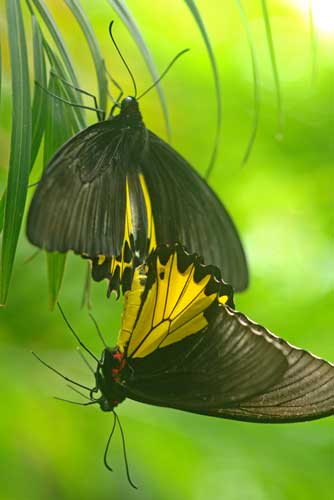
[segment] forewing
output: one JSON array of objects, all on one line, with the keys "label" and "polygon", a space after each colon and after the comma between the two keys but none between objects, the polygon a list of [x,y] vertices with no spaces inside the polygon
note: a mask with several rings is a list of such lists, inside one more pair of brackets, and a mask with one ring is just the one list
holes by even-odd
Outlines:
[{"label": "forewing", "polygon": [[126,194],[126,172],[121,162],[117,161],[118,150],[124,138],[122,131],[114,127],[110,121],[98,123],[80,132],[64,144],[47,166],[34,194],[28,214],[27,233],[29,240],[34,244],[48,251],[66,252],[71,250],[77,253],[93,257],[99,255],[114,256],[121,252],[124,230]]},{"label": "forewing", "polygon": [[244,251],[236,228],[232,220],[222,203],[208,185],[189,164],[172,148],[153,133],[149,131],[149,150],[143,158],[141,167],[147,184],[152,206],[155,222],[157,243],[171,243],[179,241],[187,247],[190,252],[196,252],[203,256],[205,262],[216,265],[222,272],[224,280],[232,284],[235,290],[240,291],[246,288],[248,284],[248,271]]}]

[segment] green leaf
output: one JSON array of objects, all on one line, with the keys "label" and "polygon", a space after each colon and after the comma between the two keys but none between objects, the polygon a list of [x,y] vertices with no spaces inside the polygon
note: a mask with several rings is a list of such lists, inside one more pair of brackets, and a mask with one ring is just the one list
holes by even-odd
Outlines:
[{"label": "green leaf", "polygon": [[[47,98],[46,94],[39,85],[35,85],[32,109],[32,139],[31,162],[31,169],[32,169],[39,150],[45,127],[46,116],[45,109]],[[35,82],[36,80],[42,87],[47,88],[47,80],[46,67],[42,35],[37,21],[34,15],[32,17],[33,45],[34,73]]]},{"label": "green leaf", "polygon": [[[136,43],[141,53],[152,76],[154,82],[159,76],[155,67],[152,57],[141,32],[136,22],[124,0],[108,0],[111,5],[123,21]],[[171,142],[171,130],[169,117],[166,100],[160,83],[157,83],[156,87],[159,97],[164,117],[168,141]]]},{"label": "green leaf", "polygon": [[[55,97],[48,96],[45,133],[44,142],[44,164],[46,165],[56,151],[73,133],[73,112],[71,107]],[[55,253],[47,253],[48,283],[49,281],[49,300],[51,308],[56,304],[62,282],[67,254]],[[49,82],[48,90],[62,98],[66,98],[67,95],[64,89],[64,84],[56,77],[51,75]]]},{"label": "green leaf", "polygon": [[2,83],[2,53],[1,38],[0,41],[0,101],[1,103],[1,99]]},{"label": "green leaf", "polygon": [[[0,235],[2,232],[3,228],[4,208],[5,202],[6,190],[5,190],[2,195],[0,201]],[[1,41],[1,37],[0,39],[0,103],[1,101],[2,79],[2,56]]]},{"label": "green leaf", "polygon": [[96,38],[91,25],[78,0],[65,0],[66,3],[78,22],[84,34],[92,56],[95,67],[98,82],[99,96],[98,102],[101,109],[106,110],[107,102],[107,96],[108,82],[106,76],[105,64]]},{"label": "green leaf", "polygon": [[251,134],[242,160],[242,164],[244,164],[248,161],[251,151],[253,147],[256,136],[258,129],[259,120],[260,104],[260,95],[259,78],[257,62],[255,51],[255,46],[253,41],[251,32],[245,12],[241,0],[237,0],[237,4],[239,9],[241,18],[245,29],[249,47],[251,56],[253,79],[253,92],[254,106],[253,125]]},{"label": "green leaf", "polygon": [[312,4],[312,0],[308,0],[309,23],[310,35],[311,50],[312,64],[312,80],[314,83],[315,77],[316,79],[317,67],[317,35],[315,26],[314,21],[313,11]]},{"label": "green leaf", "polygon": [[283,113],[281,91],[280,82],[274,46],[271,27],[270,18],[267,6],[266,0],[261,0],[262,6],[263,17],[266,31],[268,47],[273,71],[274,79],[276,90],[277,105],[278,113],[278,135],[282,137],[283,129]]},{"label": "green leaf", "polygon": [[0,200],[0,234],[2,233],[4,220],[4,212],[6,200],[6,194],[7,190],[5,189]]},{"label": "green leaf", "polygon": [[4,210],[4,224],[2,248],[0,267],[0,304],[6,304],[19,234],[22,222],[27,191],[31,157],[31,116],[28,59],[25,35],[21,9],[20,0],[7,0],[7,14],[10,60],[12,80],[12,124],[10,157],[6,199]]},{"label": "green leaf", "polygon": [[[53,18],[46,5],[43,1],[39,0],[33,0],[33,2],[50,33],[55,43],[70,78],[66,78],[72,82],[74,86],[79,87],[78,80],[68,51],[66,45],[60,32]],[[80,108],[76,108],[75,111],[78,117],[80,124],[81,128],[85,128],[85,122],[83,113]],[[78,99],[82,105],[82,100],[79,94],[76,99],[78,102]],[[75,92],[73,90],[72,94]]]},{"label": "green leaf", "polygon": [[48,275],[49,291],[49,304],[51,309],[54,309],[58,298],[62,283],[64,274],[67,254],[55,253],[50,253],[46,252],[47,264]]},{"label": "green leaf", "polygon": [[91,265],[89,261],[87,261],[86,272],[86,274],[84,283],[82,299],[81,304],[81,308],[87,307],[88,309],[92,309],[91,290],[91,285],[92,281],[91,274]]},{"label": "green leaf", "polygon": [[210,41],[209,37],[206,30],[204,23],[195,3],[193,0],[185,0],[185,4],[186,3],[195,20],[202,35],[208,54],[210,61],[213,74],[216,94],[217,110],[217,116],[216,131],[213,148],[210,160],[205,176],[206,179],[208,179],[212,171],[218,150],[218,144],[219,144],[222,121],[222,107],[220,86],[219,75],[216,61]]},{"label": "green leaf", "polygon": [[[68,75],[60,59],[54,52],[46,41],[47,40],[43,40],[43,44],[50,64],[53,72],[62,79],[68,81]],[[81,106],[80,96],[79,92],[78,92],[69,85],[64,85],[62,82],[60,86],[62,95],[58,96],[64,98],[72,103]],[[82,122],[78,118],[76,111],[78,109],[68,104],[66,104],[68,116],[71,116],[70,120],[73,128],[73,131],[76,132],[82,128]],[[87,126],[86,121],[84,116],[83,118],[83,125],[84,129]],[[62,80],[57,80],[60,82]]]}]

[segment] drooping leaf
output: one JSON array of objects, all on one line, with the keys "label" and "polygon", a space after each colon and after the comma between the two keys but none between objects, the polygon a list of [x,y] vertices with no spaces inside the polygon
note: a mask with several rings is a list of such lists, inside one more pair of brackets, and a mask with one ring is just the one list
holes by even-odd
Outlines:
[{"label": "drooping leaf", "polygon": [[216,61],[209,37],[203,21],[199,11],[194,1],[192,0],[185,0],[185,1],[197,24],[203,38],[208,54],[210,61],[213,74],[216,94],[217,114],[216,130],[213,148],[211,156],[207,170],[205,176],[206,179],[208,179],[212,171],[217,154],[222,122],[222,108],[220,84],[218,69]]},{"label": "drooping leaf", "polygon": [[[45,3],[41,0],[32,0],[42,19],[49,31],[53,39],[58,50],[62,60],[64,64],[70,80],[74,86],[79,87],[79,83],[75,72],[74,67],[65,43],[61,34],[54,20]],[[78,116],[81,128],[85,127],[84,115],[80,108],[76,108],[75,112]],[[76,98],[74,98],[82,104],[82,100],[80,94]],[[71,96],[73,97],[74,91],[72,88]]]},{"label": "drooping leaf", "polygon": [[1,103],[1,99],[2,83],[2,53],[1,38],[0,41],[0,101]]},{"label": "drooping leaf", "polygon": [[[123,21],[136,43],[145,61],[154,81],[159,78],[157,71],[150,52],[139,28],[132,14],[124,0],[108,0],[111,5]],[[171,141],[171,130],[169,117],[166,100],[160,83],[157,83],[156,87],[159,97],[164,117],[168,140]]]},{"label": "drooping leaf", "polygon": [[66,3],[78,22],[84,34],[92,56],[95,67],[97,77],[99,93],[98,103],[100,108],[106,111],[107,101],[107,94],[108,82],[106,76],[105,64],[96,38],[91,25],[78,0],[65,0]]},{"label": "drooping leaf", "polygon": [[9,0],[7,4],[7,12],[8,32],[12,85],[12,120],[11,143],[7,189],[7,194],[4,209],[4,223],[0,270],[0,304],[6,304],[19,234],[22,222],[27,191],[31,157],[31,118],[29,72],[26,42],[20,0]]},{"label": "drooping leaf", "polygon": [[91,265],[89,261],[87,261],[85,280],[84,282],[82,299],[81,304],[81,308],[87,307],[89,309],[93,308],[92,307],[91,296],[91,289],[92,279],[91,275],[92,275]]},{"label": "drooping leaf", "polygon": [[45,109],[47,97],[46,93],[42,90],[41,86],[45,88],[47,87],[47,80],[46,67],[42,35],[36,18],[33,14],[32,19],[33,43],[34,73],[34,78],[39,84],[34,86],[34,92],[32,110],[32,136],[31,159],[31,169],[32,169],[39,150],[45,127]]},{"label": "drooping leaf", "polygon": [[[2,233],[3,227],[4,209],[5,203],[6,189],[2,194],[0,200],[0,234]],[[0,40],[0,102],[1,104],[1,99],[2,81],[2,56],[1,37]]]},{"label": "drooping leaf", "polygon": [[6,193],[7,191],[6,188],[2,194],[0,201],[0,234],[2,233],[3,229],[4,217],[4,213],[6,198]]},{"label": "drooping leaf", "polygon": [[78,117],[76,105],[82,106],[79,94],[79,92],[69,85],[65,85],[62,81],[63,80],[68,82],[69,81],[67,72],[61,60],[52,49],[45,39],[43,41],[43,45],[48,58],[49,63],[51,67],[51,72],[59,77],[60,77],[59,82],[62,82],[61,89],[62,87],[62,95],[59,95],[59,97],[65,99],[70,103],[74,104],[74,107],[67,103],[67,111],[70,116],[71,114],[71,121],[74,133],[81,129],[83,123],[83,127],[87,127],[86,121],[84,115],[82,122]]},{"label": "drooping leaf", "polygon": [[59,253],[50,253],[46,252],[47,264],[48,275],[49,293],[49,300],[50,308],[53,309],[57,301],[61,287],[63,279],[65,269],[66,259],[67,255]]},{"label": "drooping leaf", "polygon": [[255,50],[255,46],[252,38],[252,34],[249,25],[242,3],[242,0],[237,0],[237,4],[239,9],[241,18],[244,26],[247,38],[251,56],[253,79],[253,92],[254,106],[253,125],[250,137],[242,160],[242,164],[245,164],[248,160],[250,154],[253,147],[257,132],[258,128],[259,121],[260,103],[260,92],[258,72],[258,68]]},{"label": "drooping leaf", "polygon": [[280,81],[274,46],[269,13],[266,0],[261,0],[262,6],[263,18],[264,20],[267,39],[268,46],[275,84],[276,92],[277,103],[278,115],[278,135],[282,137],[283,129],[283,113],[282,102]]},{"label": "drooping leaf", "polygon": [[317,35],[314,20],[312,2],[312,0],[308,0],[309,23],[310,37],[311,50],[312,66],[312,81],[314,81],[316,77],[317,69]]}]

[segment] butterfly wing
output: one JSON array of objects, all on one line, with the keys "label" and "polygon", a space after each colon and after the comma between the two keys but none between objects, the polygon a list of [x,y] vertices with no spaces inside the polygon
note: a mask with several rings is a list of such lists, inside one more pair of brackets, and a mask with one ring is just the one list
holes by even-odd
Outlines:
[{"label": "butterfly wing", "polygon": [[[128,293],[120,339],[121,346],[125,349],[131,374],[123,381],[128,397],[142,402],[219,417],[258,422],[286,422],[312,419],[334,414],[334,366],[327,362],[289,344],[226,305],[226,300],[219,300],[219,296],[224,297],[215,285],[216,281],[212,279],[212,269],[203,266],[192,256],[187,255],[182,248],[173,246],[168,251],[160,247],[150,259],[145,286],[138,303],[138,295]],[[179,264],[185,256],[187,260]]]},{"label": "butterfly wing", "polygon": [[204,260],[217,266],[222,272],[225,281],[232,284],[236,291],[244,290],[248,284],[248,273],[247,264],[243,248],[236,228],[230,216],[221,202],[209,186],[191,166],[188,162],[166,143],[154,134],[149,131],[149,150],[142,160],[141,167],[148,188],[155,220],[157,243],[171,243],[175,241],[180,241],[191,251],[203,256]]},{"label": "butterfly wing", "polygon": [[28,214],[27,233],[29,240],[34,244],[49,251],[65,252],[72,250],[77,253],[91,256],[102,255],[118,255],[121,251],[124,233],[126,189],[126,179],[120,164],[115,158],[122,139],[122,132],[113,126],[111,121],[98,123],[80,132],[63,145],[46,168],[34,194]]},{"label": "butterfly wing", "polygon": [[98,280],[106,277],[111,280],[110,289],[115,289],[118,293],[120,281],[126,289],[131,282],[133,269],[137,264],[136,257],[141,260],[141,255],[146,253],[149,237],[154,238],[151,217],[146,205],[144,181],[132,157],[134,151],[130,146],[146,129],[135,131],[117,126],[117,118],[98,123],[82,131],[65,143],[51,160],[44,173],[33,196],[28,215],[27,236],[32,243],[48,251],[66,252],[70,250],[90,258],[93,263],[93,277]]}]

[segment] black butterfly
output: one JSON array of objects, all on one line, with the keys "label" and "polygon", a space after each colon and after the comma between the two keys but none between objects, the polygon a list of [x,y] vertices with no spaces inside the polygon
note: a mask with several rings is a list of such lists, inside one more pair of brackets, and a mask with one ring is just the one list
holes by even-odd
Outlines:
[{"label": "black butterfly", "polygon": [[70,250],[90,258],[93,263],[92,276],[98,281],[107,277],[110,281],[109,289],[118,291],[121,283],[124,291],[130,288],[133,270],[159,244],[180,241],[191,251],[198,253],[222,270],[224,278],[238,291],[245,289],[248,283],[248,271],[244,252],[235,225],[221,202],[206,182],[181,155],[159,137],[145,127],[136,97],[125,97],[119,106],[120,114],[113,116],[114,107],[108,120],[101,121],[81,131],[64,144],[53,157],[46,168],[34,194],[28,214],[27,235],[32,243],[48,251],[66,252]]}]

